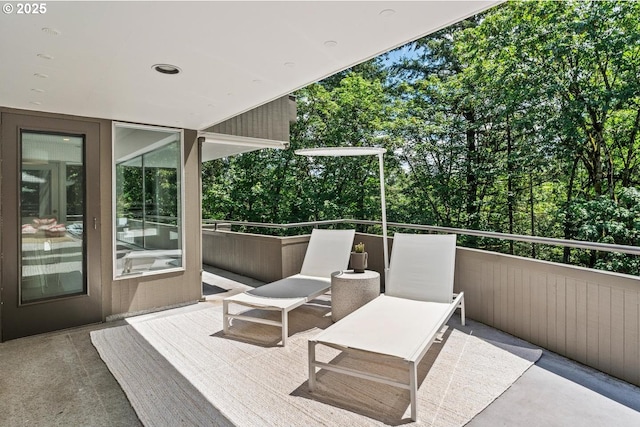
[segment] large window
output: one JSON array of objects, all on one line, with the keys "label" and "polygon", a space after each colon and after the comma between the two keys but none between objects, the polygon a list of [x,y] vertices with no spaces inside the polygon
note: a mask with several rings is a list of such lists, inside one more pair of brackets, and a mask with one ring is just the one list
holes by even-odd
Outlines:
[{"label": "large window", "polygon": [[182,132],[170,129],[136,126],[117,122],[114,126],[115,202],[114,211],[115,225],[115,276],[120,277],[156,273],[170,269],[182,268],[183,264],[182,165],[181,157],[182,147]]}]

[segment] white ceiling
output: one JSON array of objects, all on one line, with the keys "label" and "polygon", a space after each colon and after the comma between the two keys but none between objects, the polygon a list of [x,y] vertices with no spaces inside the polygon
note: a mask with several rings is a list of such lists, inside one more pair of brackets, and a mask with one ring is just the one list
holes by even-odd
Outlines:
[{"label": "white ceiling", "polygon": [[[501,2],[496,0],[472,1],[226,1],[61,2],[47,1],[45,14],[17,14],[18,3],[11,1],[14,11],[0,14],[0,106],[201,130],[455,22]],[[170,63],[183,69],[179,75],[163,75],[151,69],[157,63]],[[59,35],[52,35],[42,28],[54,29]],[[34,74],[46,74],[46,79]]]}]

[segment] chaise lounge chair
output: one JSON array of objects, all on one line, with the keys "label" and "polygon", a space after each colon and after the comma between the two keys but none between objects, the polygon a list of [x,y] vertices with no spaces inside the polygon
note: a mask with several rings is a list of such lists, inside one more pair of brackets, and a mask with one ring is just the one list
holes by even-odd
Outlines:
[{"label": "chaise lounge chair", "polygon": [[[331,286],[331,273],[348,268],[349,257],[355,234],[355,230],[329,230],[313,229],[300,273],[268,284],[223,300],[223,330],[225,334],[229,333],[231,319],[236,319],[282,327],[282,347],[286,345],[288,334],[288,312],[327,292]],[[238,313],[236,314],[229,313],[229,307],[231,303],[256,309],[281,311],[281,321],[270,320]]]},{"label": "chaise lounge chair", "polygon": [[[465,323],[464,294],[453,294],[456,241],[456,235],[414,235],[395,233],[386,292],[331,326],[309,341],[308,345],[309,359],[309,388],[312,392],[316,386],[316,367],[407,389],[410,393],[411,419],[417,421],[416,397],[418,385],[417,366],[430,347],[438,333],[457,308],[461,308],[462,325]],[[344,351],[357,350],[368,352],[379,356],[396,358],[404,362],[408,370],[408,382],[402,382],[373,373],[316,361],[316,344],[321,344]]]}]

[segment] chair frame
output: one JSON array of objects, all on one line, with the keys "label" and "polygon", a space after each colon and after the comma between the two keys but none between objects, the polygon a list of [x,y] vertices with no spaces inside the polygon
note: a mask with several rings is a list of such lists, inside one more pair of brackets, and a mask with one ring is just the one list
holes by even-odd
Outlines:
[{"label": "chair frame", "polygon": [[[282,347],[286,346],[288,335],[288,313],[293,310],[327,292],[330,288],[330,281],[326,288],[318,292],[311,294],[306,297],[293,299],[285,298],[273,301],[265,301],[265,298],[255,296],[245,293],[236,295],[235,297],[225,298],[223,301],[223,331],[225,335],[229,335],[232,318],[255,323],[264,324],[281,328]],[[229,305],[232,303],[256,309],[271,311],[280,311],[280,321],[265,319],[253,316],[244,315],[240,313],[229,313]]]},{"label": "chair frame", "polygon": [[[417,367],[435,340],[439,332],[457,309],[461,308],[461,324],[465,325],[465,312],[464,293],[452,293],[452,299],[450,303],[443,302],[423,301],[411,299],[411,304],[423,306],[424,310],[433,312],[437,311],[440,316],[431,329],[425,326],[424,331],[406,339],[416,350],[402,357],[387,353],[378,351],[366,345],[345,345],[342,339],[336,339],[335,330],[349,328],[360,331],[363,326],[363,319],[371,318],[380,312],[380,305],[383,310],[387,302],[403,303],[399,300],[410,300],[407,298],[382,295],[357,310],[308,341],[308,371],[309,379],[308,386],[311,393],[316,389],[317,377],[317,369],[322,369],[393,386],[408,390],[410,394],[411,419],[417,422],[417,394],[418,386]],[[382,358],[389,358],[401,361],[407,367],[407,381],[405,382],[373,373],[351,368],[347,368],[316,360],[316,344],[321,344],[342,351],[357,350],[366,352]],[[394,329],[376,330],[377,337],[382,343],[392,338],[388,334],[394,334]],[[391,269],[395,265],[392,258]]]},{"label": "chair frame", "polygon": [[[331,273],[336,271],[345,270],[348,266],[350,253],[355,235],[355,230],[331,230],[313,229],[302,266],[301,273],[264,285],[264,288],[289,280],[302,279],[315,281],[318,289],[303,296],[291,298],[264,297],[250,294],[246,292],[223,299],[223,333],[230,334],[231,320],[235,319],[274,326],[281,328],[282,346],[286,346],[289,326],[288,317],[289,312],[329,291],[331,287]],[[255,309],[280,312],[280,321],[265,319],[240,313],[230,313],[229,308],[230,304],[235,304]],[[338,237],[327,244],[331,244],[330,250],[322,247],[322,240],[333,234]],[[314,258],[327,258],[321,260]]]}]

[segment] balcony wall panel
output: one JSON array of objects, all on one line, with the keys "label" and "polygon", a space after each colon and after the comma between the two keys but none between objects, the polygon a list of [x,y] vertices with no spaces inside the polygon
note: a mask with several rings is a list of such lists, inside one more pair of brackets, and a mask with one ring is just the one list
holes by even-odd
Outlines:
[{"label": "balcony wall panel", "polygon": [[562,323],[561,319],[565,311],[558,309],[560,294],[558,287],[558,276],[551,274],[546,274],[547,300],[547,309],[548,311],[546,332],[548,345],[549,349],[556,352],[561,353],[563,345],[559,336],[558,333]]},{"label": "balcony wall panel", "polygon": [[634,384],[640,385],[640,278],[632,276],[571,266],[458,247],[456,267],[456,290],[464,291],[468,317],[487,324]]},{"label": "balcony wall panel", "polygon": [[271,282],[300,272],[309,237],[305,236],[280,237],[225,231],[219,231],[203,230],[202,244],[203,248],[203,263],[260,280],[266,282]]},{"label": "balcony wall panel", "polygon": [[597,284],[598,288],[598,341],[599,365],[604,372],[611,372],[611,336],[617,328],[612,327],[611,320],[611,288]]},{"label": "balcony wall panel", "polygon": [[624,302],[624,322],[625,326],[624,335],[624,371],[623,378],[636,378],[635,384],[640,383],[640,374],[638,371],[638,366],[640,363],[640,316],[639,311],[640,297],[637,293],[625,291]]},{"label": "balcony wall panel", "polygon": [[299,236],[283,238],[281,241],[282,263],[282,278],[287,277],[299,273],[303,263],[310,236]]},{"label": "balcony wall panel", "polygon": [[571,353],[578,354],[578,349],[577,338],[578,334],[577,327],[577,296],[576,281],[571,278],[567,278],[565,285],[566,298],[565,305],[566,309],[565,326],[568,330],[576,330],[576,334],[569,334],[566,338],[566,351]]},{"label": "balcony wall panel", "polygon": [[[357,243],[361,242],[365,244],[365,249],[368,254],[368,265],[367,269],[370,270],[377,271],[380,275],[381,292],[382,290],[383,292],[385,283],[384,280],[384,263],[383,240],[381,236],[363,233],[357,233],[354,239],[354,243]],[[393,243],[393,239],[389,239],[389,247],[391,251]]]},{"label": "balcony wall panel", "polygon": [[587,324],[588,326],[587,315],[587,283],[584,281],[576,280],[576,311],[577,315],[576,324],[576,343],[577,347],[575,355],[577,360],[583,363],[587,363],[588,345]]},{"label": "balcony wall panel", "polygon": [[[611,335],[611,349],[610,354],[611,370],[615,376],[620,377],[624,375],[624,328],[617,328],[613,327]],[[613,288],[611,290],[611,324],[614,325],[619,324],[624,325],[624,296],[625,292],[623,289]]]},{"label": "balcony wall panel", "polygon": [[599,366],[600,358],[599,351],[599,315],[598,311],[599,305],[599,290],[597,285],[593,283],[587,283],[587,354],[586,363],[592,366]]}]

